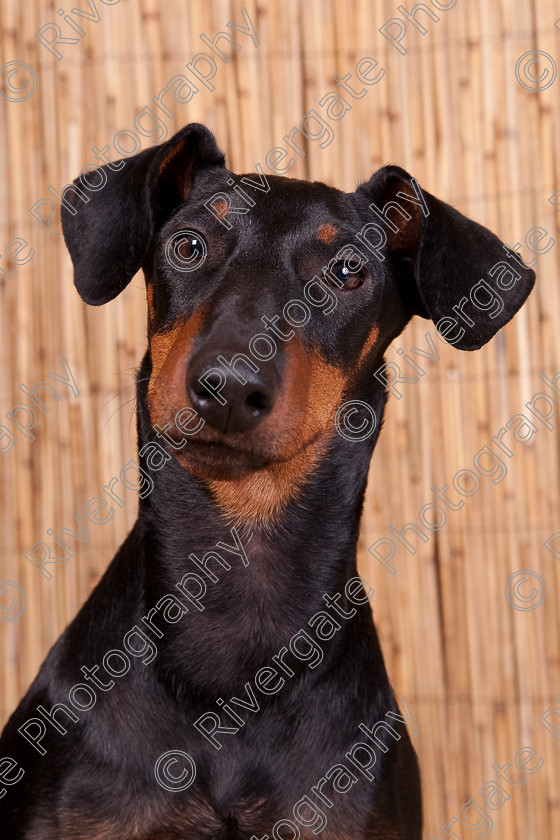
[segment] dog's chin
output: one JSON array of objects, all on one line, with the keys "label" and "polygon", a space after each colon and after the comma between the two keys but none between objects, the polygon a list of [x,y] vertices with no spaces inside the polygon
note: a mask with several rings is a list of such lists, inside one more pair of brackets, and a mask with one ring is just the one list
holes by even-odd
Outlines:
[{"label": "dog's chin", "polygon": [[238,480],[266,468],[274,462],[253,452],[231,447],[220,443],[208,441],[192,440],[182,449],[172,452],[182,467],[186,470],[199,478],[210,480]]}]

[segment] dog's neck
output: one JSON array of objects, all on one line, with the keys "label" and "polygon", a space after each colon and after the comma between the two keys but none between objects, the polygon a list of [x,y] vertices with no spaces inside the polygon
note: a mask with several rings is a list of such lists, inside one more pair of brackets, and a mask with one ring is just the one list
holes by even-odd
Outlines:
[{"label": "dog's neck", "polygon": [[[157,548],[157,562],[165,570],[196,571],[187,558],[190,553],[203,554],[214,549],[219,542],[234,545],[233,528],[241,541],[251,562],[259,563],[261,575],[270,560],[285,558],[301,581],[308,576],[316,582],[323,578],[325,586],[341,585],[355,569],[356,550],[361,512],[367,477],[371,446],[363,442],[357,444],[356,456],[350,463],[341,440],[334,433],[327,443],[323,457],[310,473],[303,487],[276,513],[268,519],[232,519],[216,501],[208,482],[191,474],[173,457],[156,471],[150,471],[144,462],[143,472],[150,477],[154,487],[144,487],[145,498],[139,500],[143,518]],[[147,438],[140,438],[140,448],[149,441],[163,445],[151,431]],[[232,492],[236,492],[235,479],[232,483]]]},{"label": "dog's neck", "polygon": [[[353,443],[353,458],[348,458],[348,443],[334,433],[323,456],[298,494],[270,521],[232,521],[223,515],[206,482],[190,474],[173,456],[160,470],[150,472],[140,457],[140,465],[150,474],[154,487],[140,502],[144,532],[146,589],[152,603],[171,592],[182,597],[177,585],[186,573],[195,573],[205,579],[206,591],[199,599],[199,607],[191,608],[164,642],[174,649],[167,662],[184,660],[183,672],[205,687],[213,680],[204,662],[212,662],[212,671],[219,671],[222,679],[235,685],[288,642],[291,636],[306,627],[309,617],[326,607],[324,596],[344,596],[345,583],[356,574],[356,549],[368,468],[374,440]],[[162,444],[151,427],[142,389],[139,385],[138,404],[139,450],[150,441]],[[216,558],[209,560],[207,568],[218,580],[211,581],[195,563],[213,550],[231,567],[225,569]],[[197,639],[192,661],[185,655],[186,633],[190,644]],[[231,631],[236,643],[230,647],[222,641]],[[239,550],[232,527],[243,547]],[[233,551],[221,548],[218,544],[230,546]],[[230,654],[232,649],[239,651],[239,656]],[[204,632],[197,632],[204,622]]]}]

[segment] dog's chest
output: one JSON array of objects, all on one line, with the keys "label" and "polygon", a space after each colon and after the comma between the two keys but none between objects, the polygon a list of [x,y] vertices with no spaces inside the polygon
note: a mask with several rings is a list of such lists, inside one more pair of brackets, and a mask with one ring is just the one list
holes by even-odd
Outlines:
[{"label": "dog's chest", "polygon": [[[197,756],[197,775],[188,789],[182,791],[170,779],[181,776],[182,769],[180,762],[169,768],[168,791],[156,783],[120,786],[118,778],[106,786],[106,796],[102,808],[90,806],[85,798],[74,801],[60,822],[56,840],[81,840],[85,837],[95,840],[244,840],[274,838],[312,840],[320,830],[322,840],[359,839],[372,816],[373,784],[364,778],[351,780],[348,772],[339,764],[336,791],[328,781],[319,784],[323,762],[318,756],[309,762],[309,745],[300,750],[256,752],[247,758],[229,756],[227,761],[221,757],[207,764]],[[55,840],[49,832],[33,836],[32,840]],[[329,768],[336,766],[336,756],[329,756]],[[392,835],[385,830],[383,840],[392,840]],[[331,805],[321,802],[321,795],[325,796]],[[368,834],[367,838],[376,838],[377,834]]]},{"label": "dog's chest", "polygon": [[[266,840],[273,837],[300,840],[312,840],[319,829],[323,840],[342,840],[347,837],[356,840],[366,836],[362,832],[372,814],[370,803],[362,802],[360,807],[354,797],[339,799],[334,804],[334,808],[318,807],[312,794],[309,799],[313,806],[301,803],[298,813],[300,821],[293,814],[294,799],[280,796],[276,793],[270,796],[250,795],[217,803],[197,792],[178,803],[171,793],[167,800],[160,797],[155,801],[137,802],[128,819],[122,808],[112,816],[108,814],[97,818],[87,807],[63,821],[56,833],[56,840],[81,840],[86,836],[90,840],[252,840]],[[28,840],[55,840],[51,825],[32,834]],[[393,840],[386,828],[382,840]],[[377,838],[378,834],[367,834],[368,838]]]}]

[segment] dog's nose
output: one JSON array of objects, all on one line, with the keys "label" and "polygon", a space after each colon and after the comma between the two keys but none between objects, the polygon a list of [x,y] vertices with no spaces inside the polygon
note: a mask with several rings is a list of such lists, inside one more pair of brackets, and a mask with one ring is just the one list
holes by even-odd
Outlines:
[{"label": "dog's nose", "polygon": [[193,407],[204,421],[217,430],[223,433],[243,432],[252,430],[270,413],[277,399],[279,388],[279,375],[274,365],[266,362],[248,364],[240,360],[234,364],[226,360],[233,354],[225,352],[214,351],[196,355],[190,362],[187,373],[187,392]]}]

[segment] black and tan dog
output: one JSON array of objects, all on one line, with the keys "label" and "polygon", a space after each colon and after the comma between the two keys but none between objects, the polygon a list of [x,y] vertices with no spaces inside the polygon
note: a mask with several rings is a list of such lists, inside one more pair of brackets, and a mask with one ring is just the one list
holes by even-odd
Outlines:
[{"label": "black and tan dog", "polygon": [[[494,235],[421,189],[403,170],[388,165],[350,195],[324,185],[259,174],[233,177],[209,130],[192,123],[162,145],[101,169],[86,202],[76,190],[68,190],[62,228],[74,263],[76,288],[87,303],[101,304],[113,299],[142,267],[147,282],[149,344],[137,378],[140,466],[153,483],[141,496],[137,523],[85,605],[52,649],[24,699],[7,724],[0,742],[0,829],[3,840],[133,840],[248,840],[253,837],[420,840],[422,819],[419,775],[406,715],[399,712],[383,663],[366,592],[356,580],[356,546],[368,469],[387,395],[374,375],[389,344],[414,314],[433,319],[447,339],[461,349],[478,349],[519,310],[533,286],[534,276]],[[355,400],[345,435],[334,424],[340,405]],[[374,410],[378,425],[358,441],[348,431],[366,426]],[[391,722],[370,739],[364,733],[378,721]],[[205,574],[204,597],[191,594]]]}]

